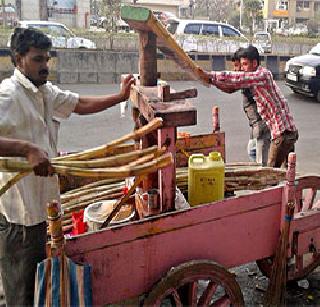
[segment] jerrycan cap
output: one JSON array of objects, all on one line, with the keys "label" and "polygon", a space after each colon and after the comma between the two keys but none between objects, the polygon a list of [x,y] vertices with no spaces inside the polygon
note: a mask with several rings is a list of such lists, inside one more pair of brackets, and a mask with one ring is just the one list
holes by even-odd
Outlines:
[{"label": "jerrycan cap", "polygon": [[219,152],[210,152],[209,155],[209,159],[213,161],[222,161],[221,153]]}]

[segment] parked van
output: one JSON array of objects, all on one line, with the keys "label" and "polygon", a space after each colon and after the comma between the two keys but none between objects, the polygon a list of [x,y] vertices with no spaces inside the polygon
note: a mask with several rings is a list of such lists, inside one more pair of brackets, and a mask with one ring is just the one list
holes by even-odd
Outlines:
[{"label": "parked van", "polygon": [[255,33],[253,39],[253,46],[257,47],[262,49],[263,53],[271,53],[272,51],[272,41],[271,34],[267,32],[261,31]]},{"label": "parked van", "polygon": [[220,38],[225,37],[236,37],[240,38],[240,37],[244,38],[244,36],[239,30],[228,24],[220,23],[211,21],[201,20],[185,20],[179,19],[181,20],[170,20],[167,27],[168,31],[172,34],[177,35],[185,34],[206,35],[215,36]]},{"label": "parked van", "polygon": [[[88,39],[75,36],[70,29],[69,29],[64,25],[60,23],[52,22],[48,21],[32,20],[26,21],[19,21],[17,25],[18,28],[35,28],[42,31],[49,36],[52,41],[52,46],[55,48],[84,48],[95,49],[96,47],[95,43]],[[7,46],[10,47],[10,38]]]},{"label": "parked van", "polygon": [[168,21],[167,30],[174,35],[178,42],[186,52],[194,51],[201,52],[234,52],[240,47],[246,47],[250,41],[237,29],[229,24],[205,20],[187,20],[178,19]]}]

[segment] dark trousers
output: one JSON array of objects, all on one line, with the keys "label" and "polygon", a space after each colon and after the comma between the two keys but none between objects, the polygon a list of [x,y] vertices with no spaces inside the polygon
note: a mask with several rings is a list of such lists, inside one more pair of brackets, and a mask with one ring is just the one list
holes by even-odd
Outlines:
[{"label": "dark trousers", "polygon": [[46,258],[45,245],[46,247],[46,222],[44,222],[34,226],[24,226],[8,222],[4,216],[0,213],[0,271],[4,289],[7,306],[33,306],[35,277],[37,264]]},{"label": "dark trousers", "polygon": [[298,138],[298,131],[285,131],[282,135],[275,139],[271,141],[268,160],[268,166],[275,167],[287,167],[288,163],[288,156],[290,152],[294,152],[295,146],[295,144]]}]

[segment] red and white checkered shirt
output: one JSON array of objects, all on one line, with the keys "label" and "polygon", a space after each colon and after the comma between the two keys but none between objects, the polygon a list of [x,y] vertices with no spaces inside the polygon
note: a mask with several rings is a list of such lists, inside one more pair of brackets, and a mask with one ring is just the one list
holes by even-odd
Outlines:
[{"label": "red and white checkered shirt", "polygon": [[250,88],[256,102],[258,111],[263,120],[265,120],[271,132],[272,140],[280,136],[285,131],[296,131],[296,128],[294,124],[293,118],[289,110],[288,104],[274,80],[270,71],[263,67],[259,66],[256,71],[251,72],[233,71],[211,72],[212,78],[212,84],[229,89],[235,89]]}]

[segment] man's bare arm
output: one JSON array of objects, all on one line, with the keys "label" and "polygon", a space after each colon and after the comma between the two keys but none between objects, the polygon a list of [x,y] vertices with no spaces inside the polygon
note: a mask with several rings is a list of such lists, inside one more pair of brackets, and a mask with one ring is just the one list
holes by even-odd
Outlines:
[{"label": "man's bare arm", "polygon": [[80,96],[79,101],[75,108],[74,112],[82,115],[94,113],[102,111],[119,103],[128,99],[129,98],[131,85],[135,83],[135,80],[132,75],[128,75],[122,82],[121,87],[121,91],[117,94],[110,95],[104,96]]},{"label": "man's bare arm", "polygon": [[25,157],[33,168],[35,174],[41,176],[47,176],[53,174],[53,169],[50,163],[47,153],[35,144],[22,140],[0,137],[0,156],[4,156],[9,157],[9,156],[16,157]]}]

